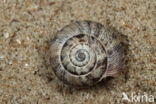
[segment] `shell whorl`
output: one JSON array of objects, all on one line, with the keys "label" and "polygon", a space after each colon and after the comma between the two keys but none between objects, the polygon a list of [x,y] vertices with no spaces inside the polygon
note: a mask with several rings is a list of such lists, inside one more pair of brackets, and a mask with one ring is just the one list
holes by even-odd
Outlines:
[{"label": "shell whorl", "polygon": [[61,30],[57,33],[52,41],[51,48],[51,60],[52,68],[54,72],[58,77],[58,78],[71,85],[81,86],[88,85],[93,85],[95,84],[104,78],[104,77],[111,76],[119,72],[122,68],[124,61],[124,52],[123,48],[122,43],[119,38],[118,33],[116,33],[105,27],[99,23],[90,21],[79,21],[66,26]]}]

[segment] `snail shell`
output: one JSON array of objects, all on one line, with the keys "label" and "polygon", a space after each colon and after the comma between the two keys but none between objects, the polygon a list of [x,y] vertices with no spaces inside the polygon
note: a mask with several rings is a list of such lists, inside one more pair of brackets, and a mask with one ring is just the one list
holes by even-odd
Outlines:
[{"label": "snail shell", "polygon": [[104,26],[99,23],[90,21],[79,21],[66,26],[61,30],[60,31],[59,30],[52,41],[51,48],[50,47],[51,52],[51,56],[50,61],[54,72],[57,76],[59,79],[68,84],[78,86],[89,86],[93,85],[97,83],[108,76],[112,76],[118,73],[123,68],[124,60],[124,51],[122,43],[120,39],[119,33],[113,31],[109,28],[105,28]]}]

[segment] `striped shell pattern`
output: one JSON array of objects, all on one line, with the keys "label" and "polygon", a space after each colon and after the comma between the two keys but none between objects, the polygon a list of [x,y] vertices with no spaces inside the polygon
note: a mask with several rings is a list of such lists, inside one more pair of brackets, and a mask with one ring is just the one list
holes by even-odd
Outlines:
[{"label": "striped shell pattern", "polygon": [[52,41],[50,51],[51,49],[51,55],[50,60],[52,67],[52,69],[58,78],[67,84],[77,86],[90,86],[95,84],[99,82],[104,78],[108,76],[112,76],[118,73],[122,68],[123,70],[124,58],[124,51],[122,43],[120,39],[119,33],[117,33],[99,23],[90,21],[77,21],[79,22],[71,23],[72,24],[66,26],[61,30],[57,32],[53,40]]}]

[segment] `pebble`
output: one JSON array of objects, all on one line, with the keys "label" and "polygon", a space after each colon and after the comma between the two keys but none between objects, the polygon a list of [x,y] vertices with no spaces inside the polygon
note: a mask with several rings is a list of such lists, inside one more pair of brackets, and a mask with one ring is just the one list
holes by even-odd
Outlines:
[{"label": "pebble", "polygon": [[9,33],[7,32],[8,33],[4,33],[4,37],[7,38],[9,37]]}]

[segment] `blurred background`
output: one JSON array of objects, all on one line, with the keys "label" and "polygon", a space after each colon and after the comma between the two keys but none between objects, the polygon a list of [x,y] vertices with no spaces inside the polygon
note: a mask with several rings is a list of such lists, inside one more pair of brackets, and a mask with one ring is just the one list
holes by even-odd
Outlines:
[{"label": "blurred background", "polygon": [[[130,97],[133,92],[135,95],[147,93],[147,95],[152,95],[156,97],[156,0],[1,0],[0,3],[0,104],[123,104],[129,104],[126,102],[122,101],[122,93],[124,92]],[[49,50],[50,42],[53,38],[56,32],[65,26],[75,21],[79,21],[80,20],[89,20],[99,22],[105,26],[109,26],[113,27],[121,33],[128,37],[129,43],[129,53],[128,55],[129,59],[125,66],[127,66],[121,75],[102,82],[95,86],[88,88],[71,88],[63,84],[53,73],[49,61]]]}]

